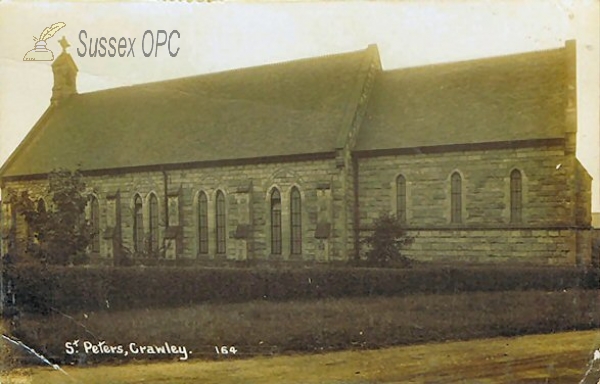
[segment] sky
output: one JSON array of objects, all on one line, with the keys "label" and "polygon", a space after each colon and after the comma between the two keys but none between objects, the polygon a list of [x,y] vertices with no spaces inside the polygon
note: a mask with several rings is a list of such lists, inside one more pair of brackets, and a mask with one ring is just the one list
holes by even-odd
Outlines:
[{"label": "sky", "polygon": [[[378,44],[384,70],[563,47],[565,40],[576,39],[578,60],[578,157],[593,178],[592,210],[600,213],[600,57],[600,0],[485,1],[481,0],[419,1],[242,2],[238,1],[187,2],[155,1],[68,2],[16,1],[0,0],[0,164],[5,161],[49,105],[53,80],[49,61],[24,62],[23,58],[26,52],[34,48],[34,36],[39,37],[43,29],[59,21],[67,25],[46,42],[56,57],[62,51],[58,42],[64,35],[71,45],[69,50],[79,69],[77,84],[80,93],[115,87],[342,52],[364,49],[370,44]],[[134,57],[100,57],[78,56],[85,51],[79,37],[82,30],[87,32],[87,46],[90,38],[135,38]],[[178,31],[171,40],[172,50],[180,49],[175,57],[171,57],[165,45],[149,57],[143,55],[142,38],[148,29],[156,40],[157,30]],[[147,52],[150,46],[149,34],[143,41]]]}]

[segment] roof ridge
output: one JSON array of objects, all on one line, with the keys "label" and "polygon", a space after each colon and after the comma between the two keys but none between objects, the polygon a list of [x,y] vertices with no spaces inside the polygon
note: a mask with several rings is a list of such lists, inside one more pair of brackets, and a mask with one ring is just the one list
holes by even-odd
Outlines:
[{"label": "roof ridge", "polygon": [[354,55],[368,51],[370,46],[359,50],[357,50],[325,54],[318,56],[305,57],[301,58],[275,62],[251,66],[234,68],[213,72],[204,73],[193,75],[153,81],[142,83],[121,86],[97,90],[78,94],[79,95],[87,95],[123,89],[150,87],[151,86],[157,86],[163,84],[172,84],[176,82],[180,82],[193,80],[205,77],[206,78],[213,76],[220,76],[234,73],[238,73],[249,70],[264,69],[292,64],[303,63],[337,57]]},{"label": "roof ridge", "polygon": [[454,61],[441,62],[407,67],[401,67],[393,69],[384,70],[383,73],[406,71],[413,71],[433,69],[445,66],[457,66],[481,63],[491,63],[498,60],[506,60],[527,57],[547,53],[557,53],[561,51],[566,51],[566,46],[551,48],[533,51],[524,51],[520,52],[488,57],[484,57]]},{"label": "roof ridge", "polygon": [[195,77],[199,76],[223,74],[242,71],[250,69],[256,69],[270,67],[280,66],[292,63],[306,62],[335,57],[339,57],[347,55],[351,55],[360,53],[364,53],[366,51],[370,49],[367,47],[362,49],[342,52],[330,53],[318,56],[303,57],[301,58],[274,62],[262,64],[254,66],[233,68],[227,70],[198,75],[190,76]]}]

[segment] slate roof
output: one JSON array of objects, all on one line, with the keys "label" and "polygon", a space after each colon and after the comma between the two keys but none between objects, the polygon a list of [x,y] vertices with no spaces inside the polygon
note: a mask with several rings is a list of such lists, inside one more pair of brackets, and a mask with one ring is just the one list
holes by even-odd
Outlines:
[{"label": "slate roof", "polygon": [[[99,170],[142,166],[327,153],[335,151],[337,136],[357,109],[357,94],[364,86],[364,63],[379,53],[372,47],[360,51],[94,92],[74,95],[57,106],[51,106],[0,171],[0,176],[44,174],[55,168]],[[447,64],[378,72],[355,147],[356,151],[564,137],[566,49],[551,50]]]},{"label": "slate roof", "polygon": [[421,147],[443,145],[554,138],[564,138],[566,97],[565,90],[566,68],[567,64],[565,48],[534,52],[454,63],[412,68],[383,72],[377,79],[357,141],[356,150],[366,150]]},{"label": "slate roof", "polygon": [[361,65],[369,54],[369,49],[360,51],[224,72],[74,95],[48,112],[48,117],[30,133],[13,159],[8,162],[0,172],[2,176],[41,174],[60,167],[85,170],[108,169],[159,164],[173,164],[288,155],[334,152],[337,135],[348,111],[355,109],[351,96],[355,87],[363,86],[357,79]]}]

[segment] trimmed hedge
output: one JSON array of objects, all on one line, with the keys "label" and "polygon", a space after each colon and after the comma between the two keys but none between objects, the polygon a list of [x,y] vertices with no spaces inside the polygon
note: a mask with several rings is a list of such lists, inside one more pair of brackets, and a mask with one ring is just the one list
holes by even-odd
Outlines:
[{"label": "trimmed hedge", "polygon": [[292,269],[191,268],[147,267],[143,268],[89,267],[62,267],[31,265],[17,265],[7,272],[7,276],[14,284],[17,304],[24,311],[34,313],[47,313],[53,310],[67,312],[172,307],[184,306],[206,302],[241,302],[255,300],[292,300],[331,297],[388,296],[422,293],[440,294],[460,292],[534,290],[558,291],[572,288],[597,289],[600,285],[600,274],[598,269],[586,270],[570,267],[532,267],[495,265],[472,267],[419,266],[413,269],[384,269],[319,267]]}]

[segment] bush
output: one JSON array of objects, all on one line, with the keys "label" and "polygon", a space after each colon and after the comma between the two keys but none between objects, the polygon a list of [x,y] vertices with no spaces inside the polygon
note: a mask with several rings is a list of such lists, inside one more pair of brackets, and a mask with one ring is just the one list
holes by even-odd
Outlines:
[{"label": "bush", "polygon": [[343,268],[262,269],[222,268],[131,267],[127,268],[109,267],[71,267],[28,265],[20,265],[12,269],[9,278],[15,286],[17,304],[22,311],[33,313],[47,313],[51,311],[69,312],[145,308],[178,307],[207,302],[244,302],[254,300],[266,300],[277,301],[314,299],[328,297],[393,296],[421,293],[445,294],[458,292],[534,290],[557,291],[573,288],[598,289],[600,282],[598,270],[586,270],[570,267],[519,267],[494,265],[477,267],[439,267],[417,266],[411,269]]},{"label": "bush", "polygon": [[40,261],[50,264],[67,265],[73,263],[85,263],[85,254],[93,236],[100,236],[94,232],[93,225],[85,219],[85,210],[89,200],[82,174],[78,171],[71,172],[60,168],[49,173],[44,195],[52,202],[52,209],[48,209],[44,200],[30,195],[28,191],[16,192],[7,189],[7,194],[14,205],[17,213],[22,216],[28,227],[28,235],[24,238],[19,238],[18,242],[25,246],[24,249],[28,255]]},{"label": "bush", "polygon": [[366,237],[363,242],[368,245],[370,249],[366,253],[368,264],[372,266],[386,267],[393,263],[397,266],[403,267],[407,267],[411,264],[410,260],[401,254],[401,250],[412,243],[414,239],[408,236],[401,222],[394,216],[383,212],[374,222],[374,226],[372,234]]}]

